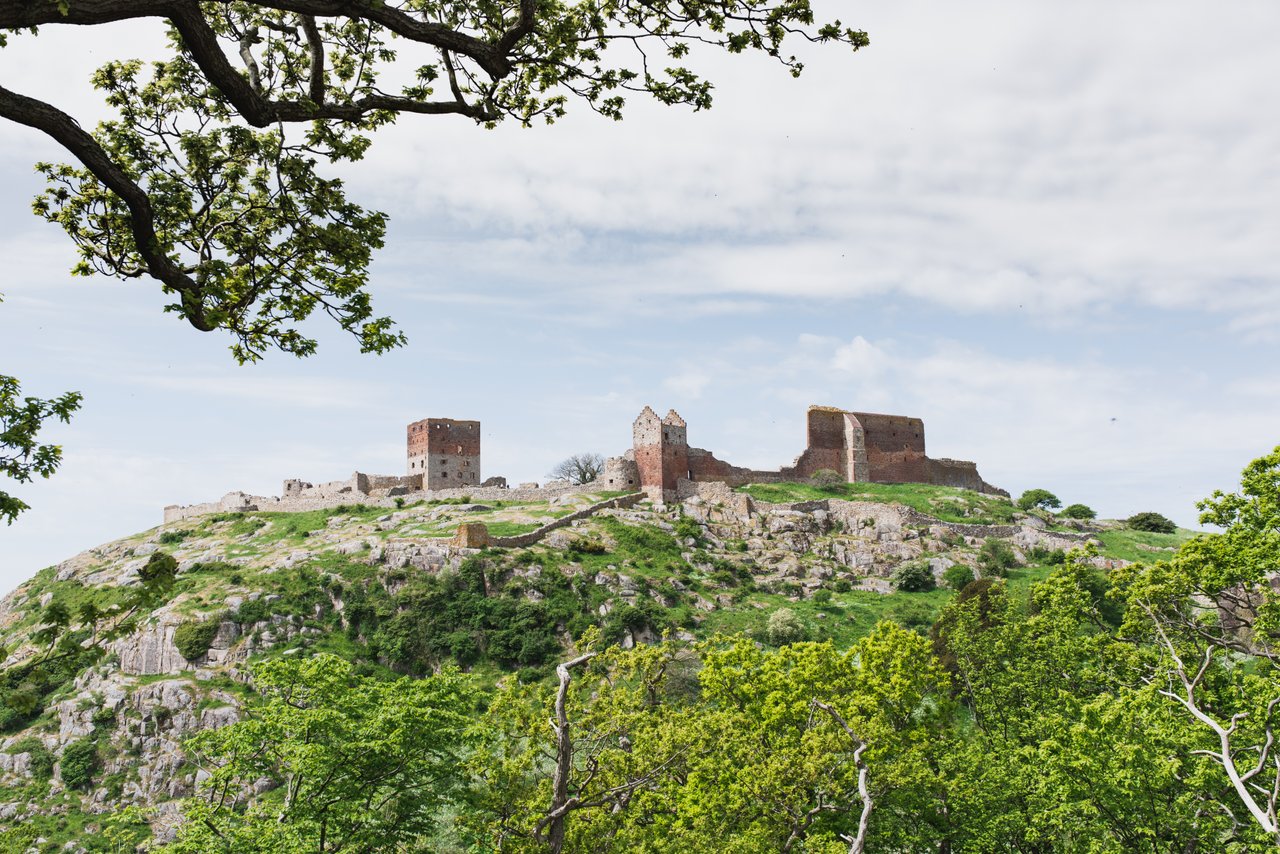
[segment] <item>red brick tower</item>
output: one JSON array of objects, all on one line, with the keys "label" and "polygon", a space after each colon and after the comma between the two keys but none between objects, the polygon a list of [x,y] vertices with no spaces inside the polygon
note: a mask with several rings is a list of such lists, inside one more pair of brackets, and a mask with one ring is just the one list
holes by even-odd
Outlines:
[{"label": "red brick tower", "polygon": [[661,420],[650,407],[646,406],[633,424],[633,447],[642,489],[655,501],[670,501],[676,498],[678,479],[689,477],[689,457],[686,422],[673,409]]},{"label": "red brick tower", "polygon": [[408,474],[423,476],[423,488],[430,490],[478,486],[480,482],[480,422],[438,418],[428,418],[407,425]]}]

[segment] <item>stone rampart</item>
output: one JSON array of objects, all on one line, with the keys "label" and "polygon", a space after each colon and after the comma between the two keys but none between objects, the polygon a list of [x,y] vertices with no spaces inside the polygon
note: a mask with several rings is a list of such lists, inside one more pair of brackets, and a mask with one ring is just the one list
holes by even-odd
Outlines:
[{"label": "stone rampart", "polygon": [[634,506],[646,497],[643,491],[602,501],[549,522],[533,531],[523,534],[506,537],[489,537],[489,543],[494,546],[509,548],[528,546],[538,542],[550,532],[570,525],[575,521],[587,518],[602,510],[609,509],[624,509]]},{"label": "stone rampart", "polygon": [[324,509],[346,504],[392,508],[398,506],[396,502],[412,503],[469,497],[477,501],[501,501],[505,502],[544,501],[570,494],[581,494],[602,490],[599,483],[516,488],[484,487],[405,491],[400,495],[359,492],[354,488],[358,475],[347,481],[337,481],[332,484],[348,484],[351,489],[321,490],[317,488],[283,496],[255,496],[240,492],[229,493],[219,501],[188,505],[171,505],[164,508],[164,522],[170,522],[213,513],[266,511],[271,512],[301,512]]}]

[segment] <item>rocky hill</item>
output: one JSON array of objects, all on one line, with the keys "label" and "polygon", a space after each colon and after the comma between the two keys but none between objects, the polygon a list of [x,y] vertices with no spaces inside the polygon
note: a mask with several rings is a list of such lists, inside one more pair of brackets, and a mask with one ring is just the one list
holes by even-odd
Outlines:
[{"label": "rocky hill", "polygon": [[71,659],[38,679],[5,683],[0,750],[0,837],[10,850],[106,850],[107,813],[137,822],[122,806],[145,806],[157,839],[165,839],[178,819],[178,799],[191,794],[198,780],[184,758],[183,740],[194,732],[237,720],[246,694],[244,664],[256,657],[335,652],[367,668],[423,675],[451,661],[490,678],[515,670],[523,681],[543,679],[589,625],[626,647],[655,640],[665,633],[685,639],[742,631],[767,644],[804,637],[849,643],[885,616],[925,631],[963,573],[1008,574],[1011,591],[1044,576],[1065,550],[1093,543],[1098,567],[1172,549],[1181,535],[1137,534],[1106,523],[1089,525],[1020,514],[1005,499],[944,487],[780,484],[733,489],[709,483],[682,504],[659,507],[622,494],[585,491],[542,502],[436,502],[388,508],[353,505],[301,513],[223,513],[184,520],[94,548],[39,573],[0,602],[0,634],[11,665],[35,654],[37,635],[53,609],[76,615],[89,603],[103,611],[139,585],[140,572],[161,553],[176,560],[177,576],[167,600],[144,615],[133,632],[110,642],[104,656]]}]

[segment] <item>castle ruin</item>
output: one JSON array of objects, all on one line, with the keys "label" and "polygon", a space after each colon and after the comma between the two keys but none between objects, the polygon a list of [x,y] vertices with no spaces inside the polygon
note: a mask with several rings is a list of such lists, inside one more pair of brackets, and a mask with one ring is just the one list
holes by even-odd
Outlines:
[{"label": "castle ruin", "polygon": [[408,475],[421,476],[423,481],[421,488],[435,490],[480,484],[480,422],[438,418],[427,418],[407,425],[407,440]]},{"label": "castle ruin", "polygon": [[820,470],[832,470],[847,482],[920,483],[959,487],[991,494],[1008,494],[984,481],[973,462],[928,457],[925,452],[924,425],[920,418],[847,411],[833,407],[811,406],[807,414],[807,445],[792,465],[775,470],[754,470],[736,466],[716,458],[712,452],[688,445],[686,421],[673,409],[661,418],[647,405],[633,423],[633,447],[622,457],[608,460],[603,474],[604,486],[617,489],[639,486],[653,501],[669,501],[682,497],[682,483],[718,481],[734,486],[750,483],[807,480]]},{"label": "castle ruin", "polygon": [[[818,471],[831,470],[847,482],[943,484],[1001,496],[1007,493],[983,481],[974,462],[927,457],[922,420],[917,418],[847,411],[832,407],[811,406],[807,414],[807,446],[791,465],[774,470],[752,470],[720,460],[710,451],[688,445],[686,421],[673,409],[663,418],[647,405],[633,423],[633,446],[624,455],[607,459],[601,476],[586,488],[642,492],[657,503],[677,500],[695,492],[697,483],[720,482],[732,487],[752,483],[808,480]],[[208,513],[259,510],[298,511],[319,509],[344,503],[391,504],[408,500],[472,497],[478,500],[542,500],[585,489],[565,482],[531,483],[510,490],[504,477],[481,480],[481,422],[429,417],[406,426],[407,474],[402,476],[355,473],[347,480],[315,484],[296,479],[286,480],[280,497],[231,492],[216,502],[164,508],[165,522]]]}]

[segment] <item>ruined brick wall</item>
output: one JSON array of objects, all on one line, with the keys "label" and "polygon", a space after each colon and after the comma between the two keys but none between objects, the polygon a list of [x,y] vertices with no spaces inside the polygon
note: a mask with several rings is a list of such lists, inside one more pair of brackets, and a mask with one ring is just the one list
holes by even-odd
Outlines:
[{"label": "ruined brick wall", "polygon": [[867,481],[883,483],[929,483],[930,472],[925,449],[924,427],[921,419],[908,417],[855,412],[850,414],[863,428],[868,470]]},{"label": "ruined brick wall", "polygon": [[853,414],[834,407],[810,406],[807,415],[807,442],[805,450],[792,467],[783,470],[794,479],[807,479],[820,470],[832,470],[844,477],[847,482],[866,481],[870,478],[864,427]]},{"label": "ruined brick wall", "polygon": [[475,486],[481,484],[480,467],[480,422],[438,418],[428,418],[409,424],[407,430],[408,475],[422,475],[424,488],[435,489]]}]

